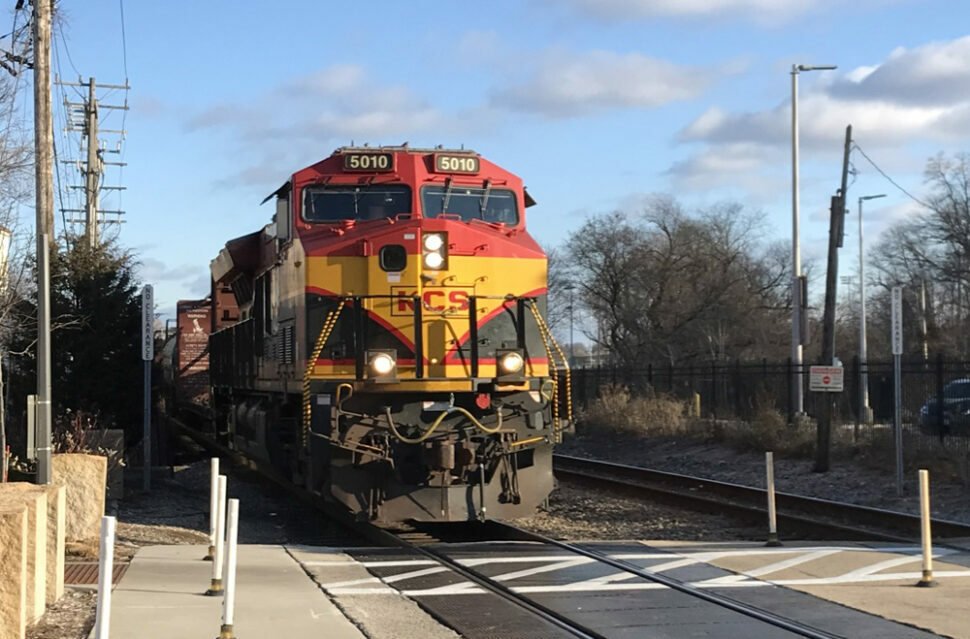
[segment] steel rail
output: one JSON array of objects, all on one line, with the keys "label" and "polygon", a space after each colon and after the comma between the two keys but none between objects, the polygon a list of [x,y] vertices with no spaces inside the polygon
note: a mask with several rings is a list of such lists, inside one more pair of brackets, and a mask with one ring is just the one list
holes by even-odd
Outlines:
[{"label": "steel rail", "polygon": [[[766,489],[603,461],[555,454],[554,471],[557,476],[622,488],[639,492],[644,491],[677,503],[714,507],[747,517],[767,517]],[[918,534],[921,520],[918,515],[776,491],[776,500],[779,520],[798,528],[846,535],[854,539],[877,539],[910,543]],[[931,524],[935,537],[970,537],[970,524],[935,518]]]},{"label": "steel rail", "polygon": [[[475,583],[489,592],[515,605],[536,617],[575,637],[582,639],[608,639],[603,635],[592,630],[496,581],[492,580],[478,572],[461,564],[443,553],[411,542],[401,535],[366,522],[357,521],[348,513],[318,495],[293,484],[275,469],[267,464],[255,461],[213,440],[169,415],[168,420],[174,430],[190,438],[208,451],[229,459],[237,465],[250,469],[309,505],[322,511],[340,524],[378,545],[385,547],[398,547],[424,556],[443,565],[464,578]],[[431,615],[438,619],[435,611],[420,604]]]},{"label": "steel rail", "polygon": [[605,554],[570,543],[557,540],[501,522],[501,525],[509,529],[511,535],[517,536],[521,539],[534,541],[553,546],[578,554],[652,582],[752,618],[809,639],[846,639],[841,635],[836,635],[801,623],[762,609],[749,605],[726,596],[713,593],[673,578],[649,571],[626,561],[615,559]]}]

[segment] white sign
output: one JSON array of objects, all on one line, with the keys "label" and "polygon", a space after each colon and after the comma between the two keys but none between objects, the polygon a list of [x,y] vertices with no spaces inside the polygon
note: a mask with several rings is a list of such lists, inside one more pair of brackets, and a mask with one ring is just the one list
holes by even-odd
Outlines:
[{"label": "white sign", "polygon": [[897,286],[892,288],[892,351],[893,355],[903,355],[903,338],[902,315],[902,288]]},{"label": "white sign", "polygon": [[142,292],[142,359],[145,361],[152,361],[154,353],[154,316],[153,289],[151,285],[145,285]]},{"label": "white sign", "polygon": [[842,366],[810,366],[809,388],[811,392],[843,392],[844,370]]}]

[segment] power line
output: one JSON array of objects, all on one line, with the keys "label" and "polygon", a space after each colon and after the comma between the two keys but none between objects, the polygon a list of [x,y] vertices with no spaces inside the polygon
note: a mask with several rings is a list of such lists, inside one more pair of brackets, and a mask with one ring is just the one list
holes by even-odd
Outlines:
[{"label": "power line", "polygon": [[123,49],[123,60],[125,76],[127,81],[128,76],[127,59],[127,53],[126,40],[125,25],[124,4],[123,0],[119,0],[121,24],[121,30]]},{"label": "power line", "polygon": [[888,181],[895,187],[915,202],[927,208],[932,209],[933,207],[913,195],[894,180],[873,161],[857,143],[853,143],[854,148],[858,150],[867,161]]}]

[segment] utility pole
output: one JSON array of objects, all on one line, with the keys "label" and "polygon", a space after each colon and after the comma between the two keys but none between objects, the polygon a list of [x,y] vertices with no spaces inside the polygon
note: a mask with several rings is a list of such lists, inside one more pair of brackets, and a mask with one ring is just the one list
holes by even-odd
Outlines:
[{"label": "utility pole", "polygon": [[91,248],[97,247],[101,240],[101,225],[120,222],[123,210],[100,210],[100,193],[106,190],[125,190],[124,186],[106,186],[100,182],[106,166],[126,166],[123,162],[106,161],[103,156],[107,153],[120,153],[121,141],[115,149],[103,148],[98,134],[119,134],[123,141],[126,134],[125,129],[106,129],[99,126],[99,118],[102,110],[128,110],[127,99],[124,105],[102,105],[97,97],[97,89],[108,89],[129,90],[128,82],[124,85],[97,85],[93,76],[88,81],[66,82],[57,77],[55,83],[63,86],[84,87],[88,89],[86,100],[82,103],[69,102],[65,97],[64,109],[68,116],[67,131],[82,132],[86,149],[86,160],[82,162],[77,160],[62,160],[64,164],[74,165],[83,178],[83,185],[68,185],[73,189],[83,189],[85,194],[85,205],[83,209],[61,209],[68,216],[65,221],[72,224],[83,224],[85,240]]},{"label": "utility pole", "polygon": [[53,152],[50,59],[51,15],[54,0],[34,0],[33,5],[35,180],[37,275],[37,395],[36,406],[37,450],[38,462],[36,482],[40,484],[51,484],[51,392],[49,258],[50,249],[56,250],[53,221]]},{"label": "utility pole", "polygon": [[101,159],[98,152],[98,104],[95,92],[95,81],[92,76],[89,80],[89,97],[87,103],[85,132],[87,143],[87,161],[85,173],[85,236],[89,246],[93,248],[98,247],[98,216],[99,184],[101,172]]},{"label": "utility pole", "polygon": [[[842,246],[844,234],[845,205],[847,194],[847,181],[849,157],[851,148],[851,124],[846,129],[843,164],[841,176],[841,186],[837,195],[831,198],[830,227],[823,326],[823,335],[822,354],[820,364],[824,366],[833,366],[835,357],[835,318],[838,264],[838,248]],[[815,472],[825,472],[829,470],[830,458],[831,424],[833,399],[827,395],[822,403],[822,411],[818,423]]]}]

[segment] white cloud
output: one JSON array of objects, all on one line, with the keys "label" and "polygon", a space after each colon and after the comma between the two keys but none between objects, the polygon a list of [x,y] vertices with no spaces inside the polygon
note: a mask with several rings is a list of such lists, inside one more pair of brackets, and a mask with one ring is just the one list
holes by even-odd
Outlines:
[{"label": "white cloud", "polygon": [[860,67],[832,84],[828,89],[829,94],[840,99],[865,101],[876,100],[887,100],[898,103],[937,106],[966,104],[970,95],[966,87],[970,84],[970,35],[948,42],[934,42],[910,50],[900,47],[893,51],[883,63],[873,67]]},{"label": "white cloud", "polygon": [[676,162],[667,170],[667,174],[673,178],[680,190],[702,192],[723,188],[743,188],[756,200],[766,200],[777,194],[778,176],[761,171],[765,166],[785,166],[786,153],[779,149],[770,148],[760,144],[739,142],[712,147],[703,153],[694,154],[683,160]]},{"label": "white cloud", "polygon": [[540,114],[549,117],[567,117],[616,108],[649,108],[697,97],[710,85],[714,74],[710,70],[683,66],[637,53],[620,54],[608,51],[592,51],[580,53],[555,48],[542,54],[538,63],[532,67],[524,81],[492,92],[492,103],[499,107]]},{"label": "white cloud", "polygon": [[[845,73],[820,74],[816,81],[801,88],[799,99],[799,139],[806,156],[822,151],[829,153],[842,145],[846,125],[852,124],[854,140],[866,149],[889,153],[907,145],[928,142],[944,147],[970,139],[970,54],[970,36],[948,42],[935,42],[911,49],[895,49],[879,64],[858,67]],[[697,155],[672,167],[671,173],[693,185],[717,179],[718,164],[745,168],[733,174],[760,171],[752,162],[758,155],[752,148],[760,148],[763,156],[791,147],[791,103],[787,100],[762,111],[730,113],[713,106],[677,134],[679,142],[703,144]],[[770,169],[770,161],[764,161],[759,168],[762,174]]]},{"label": "white cloud", "polygon": [[733,18],[750,19],[764,23],[773,23],[786,21],[810,11],[816,11],[834,4],[831,0],[567,0],[567,4],[580,12],[603,19],[616,20],[635,18],[679,17],[695,18]]},{"label": "white cloud", "polygon": [[220,177],[216,184],[222,186],[244,184],[275,186],[285,173],[279,167],[291,169],[303,160],[314,161],[337,146],[350,143],[397,144],[414,139],[422,139],[433,133],[436,139],[488,121],[485,113],[445,113],[430,104],[405,86],[381,86],[360,65],[340,64],[289,81],[242,106],[234,104],[216,104],[187,118],[184,126],[190,131],[217,130],[228,133],[237,146],[235,172]]}]

